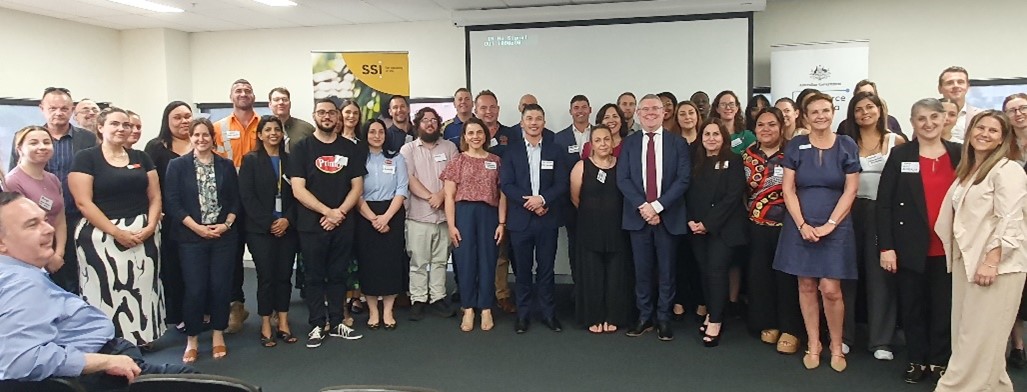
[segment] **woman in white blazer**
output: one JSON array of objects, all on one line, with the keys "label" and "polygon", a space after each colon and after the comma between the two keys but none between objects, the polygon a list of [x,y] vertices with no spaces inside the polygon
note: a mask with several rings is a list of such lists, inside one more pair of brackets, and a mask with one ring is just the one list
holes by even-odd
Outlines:
[{"label": "woman in white blazer", "polygon": [[1012,160],[1017,148],[1011,124],[1007,116],[1000,111],[988,110],[974,116],[970,122],[960,164],[956,171],[956,180],[946,194],[935,229],[944,244],[948,268],[953,278],[952,321],[952,355],[935,391],[1014,391],[1012,383],[1006,371],[1004,354],[1008,337],[1002,331],[1013,323],[1027,274],[1027,250],[1024,246],[1025,232],[1024,210],[1027,193],[1027,175],[1022,167]]}]

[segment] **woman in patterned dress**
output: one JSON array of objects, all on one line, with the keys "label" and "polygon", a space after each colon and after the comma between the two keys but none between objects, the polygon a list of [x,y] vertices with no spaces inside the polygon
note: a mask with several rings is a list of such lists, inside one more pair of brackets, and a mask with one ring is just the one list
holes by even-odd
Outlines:
[{"label": "woman in patterned dress", "polygon": [[68,179],[69,189],[84,217],[75,230],[76,251],[79,262],[80,286],[84,300],[100,309],[112,318],[115,326],[115,336],[124,338],[140,346],[148,345],[159,338],[165,331],[162,289],[159,279],[159,243],[154,234],[158,228],[161,211],[161,197],[156,170],[150,158],[141,151],[128,149],[124,146],[133,124],[124,110],[112,106],[99,114],[98,121],[102,141],[99,146],[80,151],[74,158]]}]

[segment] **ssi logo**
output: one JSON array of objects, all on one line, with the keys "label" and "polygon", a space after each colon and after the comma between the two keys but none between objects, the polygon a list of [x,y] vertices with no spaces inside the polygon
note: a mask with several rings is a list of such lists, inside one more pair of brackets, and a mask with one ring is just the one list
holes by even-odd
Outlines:
[{"label": "ssi logo", "polygon": [[381,75],[383,72],[383,66],[380,64],[366,64],[362,66],[362,74],[367,75]]}]

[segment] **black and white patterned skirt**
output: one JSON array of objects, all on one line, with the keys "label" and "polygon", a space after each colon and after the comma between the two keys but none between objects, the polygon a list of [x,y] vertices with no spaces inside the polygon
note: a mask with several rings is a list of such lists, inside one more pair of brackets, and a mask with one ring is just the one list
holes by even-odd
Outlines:
[{"label": "black and white patterned skirt", "polygon": [[[126,248],[116,242],[115,238],[96,228],[85,219],[81,219],[75,231],[76,250],[79,263],[80,285],[83,299],[112,318],[115,328],[115,336],[124,338],[138,345],[154,342],[165,332],[163,291],[159,276],[159,235],[154,235],[136,247]],[[143,215],[110,221],[118,228],[129,231],[140,231],[147,225],[148,216]]]}]

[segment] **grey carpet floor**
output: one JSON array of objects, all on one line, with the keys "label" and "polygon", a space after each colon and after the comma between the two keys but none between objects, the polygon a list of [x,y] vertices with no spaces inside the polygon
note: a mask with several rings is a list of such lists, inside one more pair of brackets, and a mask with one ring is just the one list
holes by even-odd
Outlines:
[{"label": "grey carpet floor", "polygon": [[[673,342],[659,342],[654,332],[634,339],[621,333],[595,336],[575,324],[567,285],[558,288],[558,308],[565,331],[556,334],[535,321],[527,334],[516,335],[513,330],[514,317],[498,313],[493,331],[464,333],[459,330],[459,318],[442,319],[430,316],[419,322],[406,321],[407,309],[397,310],[398,327],[395,331],[366,330],[366,314],[356,316],[357,330],[365,336],[357,341],[330,338],[318,349],[304,348],[307,311],[295,292],[290,317],[293,332],[302,339],[298,344],[264,348],[259,345],[259,319],[255,313],[255,271],[247,269],[246,283],[247,307],[252,314],[241,332],[227,337],[229,355],[223,360],[211,360],[209,333],[201,335],[200,359],[195,366],[202,372],[239,378],[261,386],[264,391],[317,391],[325,387],[343,384],[379,384],[421,386],[448,392],[493,391],[497,392],[552,391],[876,391],[930,391],[934,387],[928,383],[909,385],[901,381],[905,366],[904,355],[900,347],[893,362],[876,361],[865,349],[854,349],[848,357],[848,370],[840,374],[831,370],[827,353],[819,370],[804,370],[800,355],[784,356],[747,334],[742,320],[728,321],[719,348],[704,348],[695,321],[674,322],[676,338]],[[146,359],[153,362],[179,362],[184,348],[185,336],[171,329],[158,343],[158,351],[147,354]],[[1027,390],[1027,371],[1011,369],[1010,374],[1018,390]]]}]

